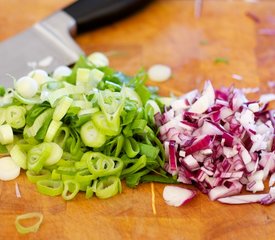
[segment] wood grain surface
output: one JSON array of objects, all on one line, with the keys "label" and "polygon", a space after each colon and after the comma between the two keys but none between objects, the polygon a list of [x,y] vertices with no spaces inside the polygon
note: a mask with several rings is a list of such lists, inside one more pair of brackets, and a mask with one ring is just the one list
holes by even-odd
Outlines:
[{"label": "wood grain surface", "polygon": [[[179,95],[189,90],[202,87],[205,80],[211,79],[215,87],[234,85],[241,88],[250,88],[260,91],[249,95],[252,99],[262,93],[274,92],[274,88],[268,87],[268,83],[275,80],[275,36],[260,35],[259,30],[265,28],[275,28],[275,0],[258,1],[254,3],[247,1],[205,0],[201,18],[194,18],[194,2],[186,0],[156,0],[141,11],[123,20],[108,26],[85,33],[76,37],[76,40],[87,54],[96,51],[102,51],[109,56],[112,67],[129,74],[135,74],[142,66],[146,69],[153,64],[158,63],[168,64],[172,68],[173,76],[168,82],[156,84],[150,81],[147,83],[159,86],[161,95],[175,94]],[[210,201],[207,196],[200,193],[187,205],[177,208],[166,205],[162,198],[163,184],[143,184],[134,189],[130,189],[123,185],[123,193],[107,200],[92,199],[86,200],[84,195],[80,194],[72,201],[66,202],[60,197],[48,197],[37,193],[34,185],[27,181],[24,172],[14,181],[4,182],[0,181],[0,239],[60,239],[64,240],[89,239],[205,239],[213,240],[230,239],[234,240],[247,239],[267,240],[275,239],[275,205],[265,206],[254,204],[238,206],[232,206]],[[70,3],[70,0],[34,0],[0,0],[0,41],[25,29],[46,16]],[[39,231],[34,234],[21,235],[17,233],[14,224],[16,215],[32,211],[41,211],[44,215],[44,220]],[[156,214],[152,210],[152,187],[154,187]],[[22,197],[16,199],[15,186],[17,181]],[[258,23],[246,15],[248,12],[254,14],[260,19]],[[214,63],[217,57],[228,59],[228,63]],[[241,75],[242,81],[232,78],[232,74]]]}]

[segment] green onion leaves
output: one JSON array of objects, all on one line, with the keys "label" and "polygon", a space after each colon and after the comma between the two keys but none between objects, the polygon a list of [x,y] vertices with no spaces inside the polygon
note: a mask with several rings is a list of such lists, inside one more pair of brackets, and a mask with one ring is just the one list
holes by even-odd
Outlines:
[{"label": "green onion leaves", "polygon": [[[8,151],[16,165],[26,170],[27,179],[36,185],[39,192],[49,196],[56,196],[60,195],[66,200],[71,200],[80,192],[86,192],[86,197],[90,198],[94,195],[100,198],[109,198],[121,192],[121,180],[125,180],[128,187],[135,187],[141,182],[151,180],[163,181],[167,177],[162,175],[165,156],[163,146],[157,138],[154,115],[162,110],[155,88],[146,87],[147,72],[141,70],[132,78],[109,67],[102,54],[96,54],[91,58],[81,57],[71,71],[68,67],[62,67],[49,76],[43,71],[43,81],[39,84],[39,88],[32,94],[20,95],[20,89],[9,91],[0,88],[1,99],[8,99],[0,107],[0,145]],[[34,73],[27,76],[32,81],[36,81]],[[146,177],[150,173],[150,178]]]}]

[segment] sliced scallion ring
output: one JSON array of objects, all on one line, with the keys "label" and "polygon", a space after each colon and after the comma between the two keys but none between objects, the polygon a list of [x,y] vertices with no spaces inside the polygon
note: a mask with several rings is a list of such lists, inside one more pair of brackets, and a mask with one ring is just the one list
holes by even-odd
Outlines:
[{"label": "sliced scallion ring", "polygon": [[0,126],[0,143],[4,145],[12,143],[14,139],[13,131],[10,125],[6,124]]},{"label": "sliced scallion ring", "polygon": [[36,173],[30,170],[28,170],[26,171],[26,175],[29,181],[33,183],[35,183],[40,180],[50,179],[49,178],[51,177],[51,173],[50,171],[46,169],[41,169],[39,173]]},{"label": "sliced scallion ring", "polygon": [[44,180],[40,180],[36,182],[37,190],[42,194],[50,196],[54,196],[61,195],[63,191],[63,182],[59,180],[56,180],[46,179]]},{"label": "sliced scallion ring", "polygon": [[[43,220],[43,214],[39,212],[30,212],[25,214],[19,215],[16,217],[15,224],[17,231],[22,234],[26,234],[32,232],[37,232]],[[37,218],[38,220],[36,223],[31,226],[27,227],[23,226],[20,221],[31,219],[33,218]]]},{"label": "sliced scallion ring", "polygon": [[108,177],[103,178],[97,183],[95,195],[99,198],[100,198],[104,199],[109,198],[121,192],[121,182],[119,178],[119,177],[114,176],[110,176]]},{"label": "sliced scallion ring", "polygon": [[89,121],[82,125],[80,132],[81,138],[85,145],[91,147],[101,147],[106,141],[106,136],[100,132],[99,132],[92,121]]},{"label": "sliced scallion ring", "polygon": [[32,147],[28,152],[27,157],[27,168],[37,173],[43,168],[44,164],[50,155],[51,153],[51,147],[49,144],[45,143],[41,143]]},{"label": "sliced scallion ring", "polygon": [[64,181],[64,189],[62,193],[62,195],[63,199],[67,200],[71,200],[76,196],[80,189],[80,186],[78,182],[72,179]]}]

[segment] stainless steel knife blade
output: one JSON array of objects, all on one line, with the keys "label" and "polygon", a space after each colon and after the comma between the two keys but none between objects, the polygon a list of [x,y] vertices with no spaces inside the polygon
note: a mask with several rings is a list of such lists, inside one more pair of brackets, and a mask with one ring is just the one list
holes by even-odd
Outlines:
[{"label": "stainless steel knife blade", "polygon": [[[39,67],[49,72],[53,71],[58,65],[69,65],[73,63],[78,59],[80,54],[84,54],[78,45],[74,41],[71,36],[75,32],[76,24],[75,20],[65,12],[61,11],[34,25],[29,29],[5,41],[0,44],[0,54],[1,58],[0,65],[0,79],[1,84],[7,87],[12,83],[11,76],[17,78],[22,76],[31,71],[33,67]],[[48,58],[48,63],[41,66],[38,63]],[[34,66],[36,62],[38,66]]]},{"label": "stainless steel knife blade", "polygon": [[15,36],[0,43],[0,84],[10,88],[13,84],[13,77],[16,79],[25,75],[35,68],[40,68],[46,70],[49,74],[57,67],[61,65],[70,65],[77,61],[80,55],[84,53],[76,43],[72,37],[79,31],[97,27],[114,22],[140,9],[150,2],[150,0],[92,0],[79,0],[35,24],[27,30]]}]

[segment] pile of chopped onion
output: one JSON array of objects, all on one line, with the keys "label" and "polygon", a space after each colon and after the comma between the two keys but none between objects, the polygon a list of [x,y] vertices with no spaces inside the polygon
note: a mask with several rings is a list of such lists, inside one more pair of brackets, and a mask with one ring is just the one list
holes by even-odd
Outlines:
[{"label": "pile of chopped onion", "polygon": [[[275,180],[275,137],[274,133],[275,119],[275,110],[267,110],[268,104],[257,101],[248,101],[242,91],[233,87],[228,88],[214,89],[210,81],[207,81],[202,92],[194,90],[171,102],[162,114],[158,112],[155,116],[156,123],[159,128],[159,137],[165,147],[166,157],[165,169],[170,173],[177,176],[178,182],[195,185],[199,190],[208,195],[211,200],[222,200],[220,202],[236,204],[254,202],[269,204],[275,201],[275,192],[272,187]],[[235,195],[239,195],[243,189],[252,193],[261,192],[261,194],[249,194],[237,201]],[[264,183],[270,175],[269,184],[270,189],[269,193],[264,193]]]}]

